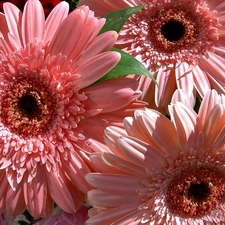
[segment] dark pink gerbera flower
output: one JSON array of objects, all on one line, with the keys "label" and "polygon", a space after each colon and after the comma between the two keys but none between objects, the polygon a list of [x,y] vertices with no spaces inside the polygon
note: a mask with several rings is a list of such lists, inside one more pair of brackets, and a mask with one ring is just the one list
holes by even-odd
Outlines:
[{"label": "dark pink gerbera flower", "polygon": [[157,80],[158,86],[155,85],[150,78],[142,76],[136,76],[140,83],[140,88],[143,92],[141,99],[148,102],[150,107],[156,107],[160,110],[168,105],[174,92],[178,88],[183,89],[194,103],[196,91],[202,98],[208,90],[212,88],[216,89],[219,93],[225,93],[225,80],[224,76],[225,72],[225,39],[225,19],[225,0],[220,0],[216,1],[212,0],[80,0],[80,4],[86,4],[100,16],[112,11],[143,4],[145,7],[140,11],[130,17],[122,29],[117,42],[117,46],[134,56],[147,67]]},{"label": "dark pink gerbera flower", "polygon": [[45,20],[43,8],[39,0],[28,0],[22,14],[17,7],[10,3],[4,3],[4,14],[0,14],[0,136],[0,180],[1,184],[0,195],[0,212],[6,211],[10,216],[20,214],[26,207],[33,217],[47,216],[51,214],[54,202],[64,210],[70,213],[76,211],[84,200],[83,194],[89,190],[89,186],[84,177],[90,170],[87,153],[93,151],[88,147],[92,143],[101,143],[103,131],[107,124],[122,124],[123,116],[132,113],[135,108],[143,107],[143,103],[136,102],[141,93],[137,90],[138,84],[131,79],[121,78],[95,83],[116,65],[120,59],[120,53],[110,51],[117,38],[117,32],[111,31],[98,35],[105,22],[105,19],[97,19],[87,6],[80,7],[68,15],[69,5],[65,2],[59,3]]}]

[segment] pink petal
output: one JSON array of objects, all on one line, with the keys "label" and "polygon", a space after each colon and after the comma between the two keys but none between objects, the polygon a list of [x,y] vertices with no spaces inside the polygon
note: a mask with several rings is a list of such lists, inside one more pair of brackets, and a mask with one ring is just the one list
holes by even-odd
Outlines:
[{"label": "pink petal", "polygon": [[151,145],[140,140],[132,137],[121,137],[118,141],[120,147],[124,154],[134,163],[145,168],[152,168],[157,167],[160,163],[164,161],[164,154],[151,146]]},{"label": "pink petal", "polygon": [[149,133],[148,137],[157,143],[159,151],[162,150],[168,155],[172,155],[175,159],[178,156],[180,151],[179,144],[177,137],[177,132],[174,127],[171,121],[166,117],[157,111],[153,110],[151,110],[145,109],[147,110],[143,112],[143,121]]},{"label": "pink petal", "polygon": [[[145,176],[146,172],[144,168],[138,165],[132,163],[128,161],[118,157],[116,155],[108,153],[103,153],[102,156],[103,160],[108,164],[111,165],[122,172],[123,173],[125,173],[137,176],[137,177],[141,176]],[[115,175],[115,172],[114,173]]]},{"label": "pink petal", "polygon": [[37,173],[36,175],[30,183],[25,183],[24,186],[24,197],[26,204],[27,207],[32,216],[37,218],[41,216],[43,211],[43,209],[46,203],[47,192],[47,188],[46,179],[44,175],[44,172],[41,166],[40,165],[37,169]]},{"label": "pink petal", "polygon": [[[88,87],[83,90],[87,96],[88,98],[86,101],[86,105],[94,106],[93,107],[93,108],[102,109],[101,113],[106,113],[117,110],[125,106],[137,98],[135,91],[136,90],[138,86],[138,82],[135,81],[131,79],[123,77],[119,77],[117,78],[108,80],[104,82],[101,82],[95,85]],[[113,97],[113,101],[109,101],[109,97]],[[105,93],[103,94],[98,94],[100,93]]]},{"label": "pink petal", "polygon": [[100,54],[94,57],[81,66],[77,68],[76,74],[77,73],[82,76],[81,77],[77,82],[77,86],[81,88],[87,87],[88,86],[92,84],[102,77],[114,67],[119,61],[121,57],[119,53],[115,52],[111,51],[113,52],[108,52]]},{"label": "pink petal", "polygon": [[216,91],[214,90],[209,90],[205,95],[201,103],[201,105],[199,109],[198,115],[200,120],[201,120],[202,124],[204,124],[209,114],[215,105],[221,103],[221,101],[220,97]]},{"label": "pink petal", "polygon": [[52,172],[49,172],[46,177],[47,177],[47,181],[49,189],[49,191],[52,197],[58,206],[67,212],[72,213],[76,211],[76,208],[72,197],[70,191],[67,186],[68,181],[67,180],[65,177],[59,176]]},{"label": "pink petal", "polygon": [[[77,9],[72,12],[69,15],[60,25],[54,36],[50,46],[49,53],[57,55],[59,52],[65,55],[69,58],[72,58],[74,62],[81,54],[87,46],[97,35],[103,25],[105,21],[104,19],[98,19],[94,17],[89,16],[82,10]],[[76,21],[76,23],[73,22]]]},{"label": "pink petal", "polygon": [[210,88],[211,89],[210,81],[209,80],[206,73],[199,68],[199,66],[196,66],[192,71],[192,72],[194,79],[194,83],[195,87],[200,95],[201,95],[202,98]]},{"label": "pink petal", "polygon": [[[106,164],[105,160],[104,162],[102,155],[104,154],[98,153],[92,153],[90,156],[91,162],[93,166],[95,172],[109,173],[114,174],[112,173],[116,174],[120,174],[121,172],[121,171],[117,169],[113,166],[109,165],[111,164]],[[106,152],[105,154],[107,154]]]},{"label": "pink petal", "polygon": [[201,69],[212,76],[217,81],[222,85],[224,86],[225,84],[225,66],[224,68],[225,63],[225,59],[214,53],[210,52],[209,51],[209,56],[207,59],[203,58],[200,60],[199,61],[200,64],[199,65]]},{"label": "pink petal", "polygon": [[208,116],[206,120],[203,128],[202,131],[204,135],[205,139],[204,143],[204,147],[209,148],[210,148],[213,143],[217,137],[218,135],[224,127],[225,121],[225,109],[222,104],[217,104],[212,110]]},{"label": "pink petal", "polygon": [[138,202],[140,198],[140,197],[137,193],[133,192],[133,193],[129,191],[121,194],[116,192],[110,193],[106,192],[96,189],[88,192],[88,200],[91,204],[95,206],[95,208],[100,206],[101,208],[101,205],[104,205],[104,207],[111,207],[118,206],[126,204],[130,204],[136,201]]},{"label": "pink petal", "polygon": [[187,93],[186,93],[181,89],[177,89],[174,93],[171,100],[171,103],[174,104],[178,102],[182,102],[184,104],[190,107],[190,108],[194,108],[195,102],[196,101],[195,98],[190,98]]},{"label": "pink petal", "polygon": [[61,2],[53,8],[53,9],[48,16],[45,23],[45,36],[44,41],[45,39],[45,44],[50,40],[51,40],[55,33],[58,28],[58,27],[62,22],[68,15],[69,11],[69,5],[68,3],[63,1],[64,2]]},{"label": "pink petal", "polygon": [[184,92],[188,94],[188,96],[191,96],[193,92],[194,84],[193,76],[191,72],[192,72],[193,66],[186,63],[181,63],[176,69],[175,67],[175,71],[177,87],[184,90]]},{"label": "pink petal", "polygon": [[107,192],[120,194],[124,194],[128,192],[133,195],[136,194],[136,190],[142,186],[141,179],[141,178],[131,176],[127,175],[113,174],[93,173],[90,173],[86,175],[86,177],[87,181],[93,186],[103,191]]},{"label": "pink petal", "polygon": [[166,71],[162,68],[160,68],[157,75],[156,80],[158,85],[155,88],[155,100],[157,107],[164,107],[166,104],[167,106],[169,101],[170,102],[172,95],[176,87],[175,77],[174,72],[175,74],[174,68],[166,70]]},{"label": "pink petal", "polygon": [[9,32],[15,39],[17,43],[16,45],[15,45],[17,49],[20,49],[20,46],[24,44],[23,43],[21,40],[21,29],[20,31],[22,19],[22,14],[18,8],[14,5],[10,3],[6,3],[2,6],[4,7],[5,16],[9,30]]},{"label": "pink petal", "polygon": [[88,191],[90,188],[90,187],[86,181],[85,179],[85,175],[90,172],[90,170],[86,165],[82,158],[76,153],[71,153],[68,161],[63,161],[62,167],[64,171],[64,172],[70,179],[73,184],[84,193]]},{"label": "pink petal", "polygon": [[103,33],[96,37],[95,39],[87,48],[83,53],[77,62],[76,65],[77,66],[82,65],[80,64],[84,63],[89,60],[96,55],[111,50],[114,45],[118,35],[115,31],[110,31]]},{"label": "pink petal", "polygon": [[179,141],[180,145],[183,150],[187,150],[192,146],[194,145],[194,142],[198,133],[198,129],[200,132],[200,126],[199,128],[196,124],[197,118],[197,114],[191,109],[187,107],[181,103],[177,103],[177,104],[170,106],[169,105],[170,116],[171,114],[171,119],[177,131]]},{"label": "pink petal", "polygon": [[17,187],[16,191],[15,191],[9,186],[7,191],[6,198],[6,211],[9,216],[15,216],[20,214],[26,209],[26,205],[24,199],[24,192],[23,185],[21,182]]},{"label": "pink petal", "polygon": [[24,46],[34,41],[35,37],[36,39],[37,37],[38,41],[42,41],[43,39],[45,23],[45,18],[43,8],[41,3],[37,0],[33,0],[27,2],[24,8],[24,10],[22,18],[22,34]]}]

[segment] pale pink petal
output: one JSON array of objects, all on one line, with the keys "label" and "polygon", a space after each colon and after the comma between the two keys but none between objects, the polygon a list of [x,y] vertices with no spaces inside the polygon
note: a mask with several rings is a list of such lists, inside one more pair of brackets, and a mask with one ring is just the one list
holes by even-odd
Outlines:
[{"label": "pale pink petal", "polygon": [[10,3],[5,3],[3,7],[4,7],[5,16],[7,23],[10,34],[14,37],[17,43],[16,47],[19,48],[19,46],[23,45],[23,43],[21,39],[21,28],[22,14],[18,8],[14,5]]},{"label": "pale pink petal", "polygon": [[78,66],[86,61],[90,60],[93,56],[97,55],[106,51],[107,51],[113,47],[118,36],[118,34],[114,31],[108,31],[97,36],[96,38],[90,46],[88,46],[86,50],[82,55],[78,61],[77,60],[76,66]]},{"label": "pale pink petal", "polygon": [[108,153],[103,153],[102,157],[104,161],[108,163],[107,164],[111,165],[117,169],[124,172],[122,173],[125,173],[130,174],[138,176],[143,176],[143,174],[145,171],[145,169],[139,165],[134,164],[128,161],[118,157],[112,154]]},{"label": "pale pink petal", "polygon": [[[75,10],[70,13],[68,17],[61,23],[54,36],[49,48],[49,53],[54,54],[61,52],[64,56],[65,55],[69,58],[73,58],[75,61],[81,54],[91,41],[95,38],[105,22],[105,19],[98,20],[97,18],[86,15],[85,11],[81,10]],[[73,21],[77,21],[74,25]]]},{"label": "pale pink petal", "polygon": [[192,71],[193,76],[194,80],[194,85],[198,92],[201,96],[202,97],[204,96],[209,89],[211,89],[210,81],[209,80],[206,73],[204,73],[206,72],[202,70],[198,67],[200,66],[196,66]]},{"label": "pale pink petal", "polygon": [[24,12],[22,18],[22,37],[24,46],[33,42],[36,37],[39,41],[43,40],[44,31],[45,23],[45,18],[43,8],[41,3],[37,0],[33,0],[27,2],[24,8]]},{"label": "pale pink petal", "polygon": [[[90,159],[92,163],[92,167],[94,168],[94,171],[98,172],[115,174],[119,174],[120,172],[120,170],[115,168],[116,167],[114,167],[107,163],[106,165],[105,160],[103,160],[103,157],[101,153],[93,153],[90,155]],[[103,153],[106,154],[108,153]]]},{"label": "pale pink petal", "polygon": [[[103,53],[96,56],[91,59],[81,66],[77,68],[76,69],[76,73],[78,73],[81,77],[77,82],[77,86],[81,88],[87,87],[88,86],[93,83],[99,79],[105,74],[111,70],[119,61],[121,57],[119,53],[117,52],[106,52],[108,53]],[[90,72],[91,70],[91,74]]]},{"label": "pale pink petal", "polygon": [[174,68],[166,70],[166,71],[162,68],[160,68],[157,74],[157,76],[156,80],[158,85],[156,86],[155,91],[155,101],[157,106],[160,107],[164,107],[167,102],[171,100],[172,95],[176,87],[175,72]]},{"label": "pale pink petal", "polygon": [[25,183],[24,186],[24,197],[26,205],[30,213],[36,218],[42,213],[44,206],[46,203],[47,194],[46,179],[44,175],[43,177],[44,171],[42,167],[38,167],[37,170],[37,174],[30,183]]},{"label": "pale pink petal", "polygon": [[[139,200],[139,196],[134,194],[135,190],[133,192],[128,190],[128,191],[121,193],[116,192],[118,191],[113,192],[110,196],[108,193],[101,190],[96,189],[88,192],[88,199],[91,204],[97,206],[97,207],[103,205],[107,207],[111,207],[118,206],[126,204],[130,204],[135,201],[137,201]],[[132,199],[131,197],[132,195]],[[129,183],[128,184],[129,186]]]},{"label": "pale pink petal", "polygon": [[194,84],[193,76],[191,72],[192,72],[193,66],[186,63],[182,63],[175,68],[176,81],[177,87],[184,90],[188,95],[189,96],[191,96],[193,92]]},{"label": "pale pink petal", "polygon": [[[87,174],[86,177],[87,181],[93,186],[100,189],[100,190],[105,191],[112,192],[110,193],[124,194],[128,192],[131,194],[132,193],[134,194],[139,186],[142,178],[135,177],[127,175],[121,175],[97,173],[90,173],[92,174]],[[107,184],[111,183],[110,184],[110,185]],[[119,187],[118,185],[119,183]]]},{"label": "pale pink petal", "polygon": [[[176,136],[176,131],[171,121],[164,116],[158,112],[154,110],[147,110],[143,112],[143,121],[149,133],[148,134],[156,143],[158,145],[159,149],[170,155],[174,155],[173,156],[175,159],[179,153],[180,150],[179,143]],[[167,132],[164,131],[166,130]]]},{"label": "pale pink petal", "polygon": [[68,191],[68,187],[66,185],[66,178],[59,176],[51,172],[49,172],[47,177],[47,181],[51,196],[55,200],[56,204],[67,212],[71,213],[75,211],[76,210],[73,199],[69,190]]},{"label": "pale pink petal", "polygon": [[23,184],[21,183],[17,186],[17,190],[15,191],[9,187],[8,188],[6,196],[6,211],[9,216],[15,216],[22,213],[26,208],[26,205],[24,199],[24,191]]},{"label": "pale pink petal", "polygon": [[53,36],[58,28],[58,27],[67,16],[69,12],[69,7],[68,3],[63,1],[64,2],[61,2],[51,11],[46,20],[45,25],[45,35],[44,39],[45,43],[46,43],[52,39],[53,37]]},{"label": "pale pink petal", "polygon": [[196,126],[197,122],[197,114],[193,111],[195,110],[190,109],[181,103],[177,103],[177,104],[169,106],[169,110],[171,115],[171,119],[174,124],[177,131],[179,142],[182,149],[188,150],[190,147],[190,146],[194,144],[193,141],[194,141],[196,137],[195,138],[196,133],[198,133],[196,129],[197,128],[199,128]]},{"label": "pale pink petal", "polygon": [[[83,89],[85,92],[88,98],[86,101],[88,105],[93,105],[93,108],[102,109],[101,113],[106,113],[120,109],[120,108],[125,106],[134,99],[139,97],[137,92],[136,95],[134,90],[138,88],[138,82],[136,83],[132,80],[128,78],[120,77],[122,78],[112,79],[104,82],[100,82],[99,84],[94,85],[87,88]],[[113,97],[113,101],[109,101],[109,96]],[[99,95],[99,92],[104,93],[103,95]]]},{"label": "pale pink petal", "polygon": [[174,93],[171,100],[171,103],[174,104],[178,102],[180,102],[184,103],[184,104],[189,106],[190,108],[194,108],[195,103],[195,99],[189,97],[187,93],[186,93],[181,89],[177,89]]},{"label": "pale pink petal", "polygon": [[204,142],[204,147],[208,148],[211,147],[211,146],[216,138],[223,128],[225,123],[225,108],[220,104],[218,104],[212,109],[206,120],[202,131],[205,137],[207,137]]},{"label": "pale pink petal", "polygon": [[199,65],[201,69],[205,71],[206,73],[210,74],[213,78],[224,86],[225,84],[225,69],[224,65],[225,63],[225,59],[219,56],[214,53],[210,52],[209,55],[210,56],[206,59],[204,59],[200,60],[200,65]]},{"label": "pale pink petal", "polygon": [[62,167],[65,173],[71,181],[75,186],[79,186],[79,188],[82,192],[86,193],[90,188],[90,187],[84,178],[87,173],[91,171],[90,170],[83,160],[79,155],[75,153],[71,153],[70,157],[69,155],[70,160],[68,161],[64,161],[62,165]]},{"label": "pale pink petal", "polygon": [[203,125],[205,123],[208,116],[211,111],[216,104],[222,103],[219,96],[215,90],[211,90],[213,91],[208,91],[205,96],[203,100],[199,109],[199,114],[198,112],[199,117],[199,121],[200,119]]},{"label": "pale pink petal", "polygon": [[118,141],[119,146],[122,152],[134,163],[138,165],[141,165],[145,168],[151,168],[155,166],[156,164],[160,164],[163,160],[164,156],[164,154],[146,143],[138,139],[131,137],[121,137]]}]

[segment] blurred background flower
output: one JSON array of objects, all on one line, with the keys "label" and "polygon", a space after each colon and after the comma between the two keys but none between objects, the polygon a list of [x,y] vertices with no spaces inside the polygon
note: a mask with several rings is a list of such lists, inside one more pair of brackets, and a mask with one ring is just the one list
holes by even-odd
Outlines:
[{"label": "blurred background flower", "polygon": [[169,1],[137,0],[80,0],[78,4],[83,4],[87,5],[96,12],[96,15],[101,16],[112,11],[124,8],[131,7],[143,4],[144,8],[129,18],[120,33],[116,47],[123,49],[135,57],[146,66],[155,77],[158,83],[157,87],[150,78],[143,76],[133,76],[140,81],[140,88],[143,92],[141,99],[148,102],[150,107],[164,112],[171,100],[172,95],[177,88],[185,90],[194,105],[196,95],[202,98],[209,89],[213,88],[221,93],[225,93],[225,84],[224,75],[225,71],[224,46],[224,32],[225,23],[224,16],[224,1],[200,0],[173,0]]},{"label": "blurred background flower", "polygon": [[225,173],[224,169],[225,157],[224,137],[225,133],[225,95],[220,95],[214,90],[206,93],[201,104],[198,115],[191,107],[180,102],[169,106],[171,120],[159,112],[152,109],[140,110],[136,111],[134,117],[125,118],[124,123],[125,130],[117,127],[108,127],[105,132],[105,139],[112,152],[100,154],[96,153],[91,155],[91,160],[99,172],[91,173],[86,176],[87,180],[95,189],[88,191],[88,202],[94,207],[89,210],[90,219],[85,223],[93,225],[104,224],[154,224],[159,225],[166,224],[171,225],[184,224],[225,224],[224,198],[225,190],[224,184],[225,180]]}]

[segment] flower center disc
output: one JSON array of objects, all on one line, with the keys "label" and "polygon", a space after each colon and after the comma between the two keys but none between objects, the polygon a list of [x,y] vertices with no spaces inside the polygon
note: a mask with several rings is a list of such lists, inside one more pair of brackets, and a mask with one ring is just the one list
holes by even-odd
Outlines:
[{"label": "flower center disc", "polygon": [[1,105],[1,122],[13,133],[23,137],[24,138],[30,138],[34,136],[42,133],[46,131],[51,124],[53,116],[55,112],[55,99],[52,95],[50,91],[42,82],[38,82],[23,80],[16,80],[13,84],[8,86],[5,91],[5,95],[3,95]]},{"label": "flower center disc", "polygon": [[154,38],[152,42],[155,48],[161,52],[173,52],[184,48],[186,49],[190,47],[190,45],[196,42],[198,35],[198,33],[196,21],[193,20],[187,12],[180,10],[174,9],[170,9],[166,11],[164,10],[160,10],[157,17],[152,18],[150,25],[150,29],[152,33],[151,38]]},{"label": "flower center disc", "polygon": [[185,27],[181,22],[171,19],[161,27],[161,32],[165,39],[172,42],[174,41],[178,41],[183,38],[183,37],[185,33]]},{"label": "flower center disc", "polygon": [[225,176],[224,172],[217,167],[213,165],[209,164],[203,164],[201,165],[186,165],[181,169],[174,173],[167,187],[166,198],[166,202],[167,206],[171,213],[186,218],[192,218],[201,217],[208,214],[214,209],[215,209],[220,202],[223,201],[225,192]]}]

